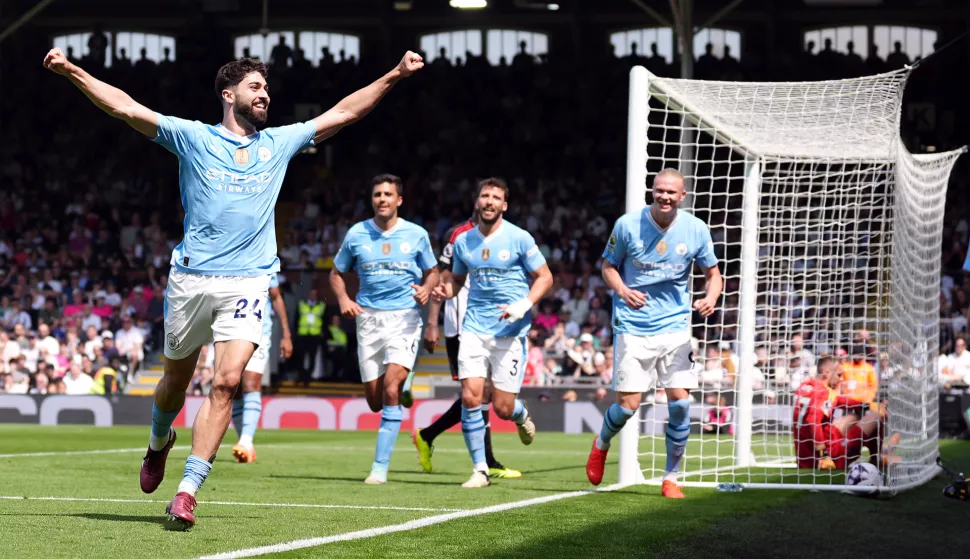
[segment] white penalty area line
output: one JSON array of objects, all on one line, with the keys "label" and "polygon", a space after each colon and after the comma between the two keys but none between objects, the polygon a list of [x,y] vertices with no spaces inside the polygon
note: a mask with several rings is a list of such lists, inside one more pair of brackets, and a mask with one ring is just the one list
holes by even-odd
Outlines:
[{"label": "white penalty area line", "polygon": [[459,511],[417,519],[402,523],[323,537],[312,538],[203,556],[198,559],[234,559],[272,554],[326,545],[333,543],[365,539],[394,533],[410,531],[444,523],[450,521],[521,508],[598,493],[613,491],[627,486],[616,484],[595,490],[573,491],[475,509]]},{"label": "white penalty area line", "polygon": [[[369,506],[361,505],[347,505],[300,503],[267,503],[220,501],[199,501],[200,505],[248,506],[257,507],[288,508],[337,509],[350,509],[419,512],[462,512],[467,509],[385,506],[373,505]],[[39,497],[17,496],[0,496],[0,500],[78,502],[122,503],[137,504],[168,503],[168,501],[144,499],[87,498],[69,497]]]}]

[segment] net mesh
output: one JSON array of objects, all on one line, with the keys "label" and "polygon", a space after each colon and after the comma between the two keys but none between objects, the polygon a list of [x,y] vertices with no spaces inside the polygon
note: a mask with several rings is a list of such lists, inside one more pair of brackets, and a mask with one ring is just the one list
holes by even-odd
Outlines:
[{"label": "net mesh", "polygon": [[[853,373],[837,390],[874,402],[889,401],[887,421],[857,409],[841,422],[849,462],[882,451],[886,457],[879,461],[887,488],[902,488],[924,481],[932,472],[937,449],[936,353],[938,348],[939,278],[943,207],[949,173],[960,152],[914,156],[899,141],[898,122],[907,69],[873,77],[817,83],[745,83],[707,82],[649,77],[649,107],[645,161],[648,176],[670,166],[684,171],[690,193],[686,206],[710,226],[725,285],[717,314],[691,326],[702,389],[692,393],[692,435],[680,467],[682,482],[692,486],[732,483],[771,487],[807,485],[817,488],[846,488],[845,470],[824,471],[798,467],[796,445],[819,442],[799,440],[793,431],[797,387],[815,373],[815,363],[821,355],[837,355]],[[662,390],[646,395],[638,447],[640,468],[647,483],[659,483],[664,473],[667,410]],[[754,306],[754,320],[744,327],[742,303]],[[698,274],[693,279],[694,297],[703,295],[704,278]],[[742,378],[752,386],[752,398],[738,397]],[[750,424],[738,422],[743,407],[750,411]]]}]

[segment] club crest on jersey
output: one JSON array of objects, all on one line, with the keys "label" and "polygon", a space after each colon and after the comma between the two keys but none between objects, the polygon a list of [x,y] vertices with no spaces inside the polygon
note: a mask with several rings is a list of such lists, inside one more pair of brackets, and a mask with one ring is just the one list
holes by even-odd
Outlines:
[{"label": "club crest on jersey", "polygon": [[483,261],[488,261],[490,256],[490,249],[486,248],[484,249],[483,249],[481,254],[482,256]]},{"label": "club crest on jersey", "polygon": [[668,246],[666,242],[662,240],[657,243],[656,247],[656,251],[659,255],[663,255],[666,253]]},{"label": "club crest on jersey", "polygon": [[499,252],[499,256],[500,260],[504,261],[508,261],[510,259],[511,255],[511,253],[507,250],[503,249]]},{"label": "club crest on jersey", "polygon": [[268,161],[272,158],[272,154],[268,147],[262,146],[258,148],[258,157],[259,161],[264,162]]},{"label": "club crest on jersey", "polygon": [[178,337],[174,334],[170,333],[167,337],[167,345],[170,350],[174,350],[178,349],[180,345],[180,341]]},{"label": "club crest on jersey", "polygon": [[678,243],[675,250],[677,254],[682,256],[687,254],[688,250],[687,244],[683,243]]},{"label": "club crest on jersey", "polygon": [[410,253],[411,249],[412,248],[410,244],[406,242],[402,242],[400,246],[400,249],[402,253],[406,254]]},{"label": "club crest on jersey", "polygon": [[389,243],[383,243],[382,246],[382,253],[385,255],[389,255],[391,252],[391,244]]},{"label": "club crest on jersey", "polygon": [[250,158],[250,154],[248,148],[237,148],[234,156],[234,160],[237,165],[248,165]]}]

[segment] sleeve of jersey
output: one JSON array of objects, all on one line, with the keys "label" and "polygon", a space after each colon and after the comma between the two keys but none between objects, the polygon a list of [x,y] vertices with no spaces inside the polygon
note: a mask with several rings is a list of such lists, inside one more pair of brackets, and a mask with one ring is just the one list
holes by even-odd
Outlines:
[{"label": "sleeve of jersey", "polygon": [[345,273],[353,268],[354,260],[349,240],[351,236],[348,232],[337,254],[334,258],[334,267],[341,273]]},{"label": "sleeve of jersey", "polygon": [[274,273],[270,275],[270,282],[269,286],[271,289],[274,288],[278,288],[280,284],[279,283],[278,274]]},{"label": "sleeve of jersey", "polygon": [[454,243],[448,242],[444,247],[438,259],[439,268],[443,271],[451,271],[454,251]]},{"label": "sleeve of jersey", "polygon": [[705,225],[699,226],[698,237],[699,250],[696,255],[695,260],[699,266],[706,269],[714,267],[718,264],[718,260],[715,254],[713,242],[709,228]]},{"label": "sleeve of jersey", "polygon": [[314,145],[313,139],[316,133],[316,126],[313,121],[307,121],[277,128],[277,132],[283,145],[282,147],[287,158],[291,158],[302,151]]},{"label": "sleeve of jersey", "polygon": [[519,241],[519,250],[521,255],[522,263],[526,270],[530,272],[534,272],[546,264],[546,260],[540,251],[533,237],[527,232],[523,231]]},{"label": "sleeve of jersey", "polygon": [[452,260],[452,273],[456,275],[465,275],[468,273],[468,269],[463,259],[463,245],[460,240],[455,242]]},{"label": "sleeve of jersey", "polygon": [[422,232],[417,256],[418,263],[422,270],[430,270],[435,267],[436,261],[431,246],[429,237],[426,232]]},{"label": "sleeve of jersey", "polygon": [[622,218],[615,223],[613,230],[602,255],[602,257],[615,266],[620,266],[625,258],[625,246],[623,236]]},{"label": "sleeve of jersey", "polygon": [[186,154],[191,150],[196,129],[196,124],[195,122],[156,113],[158,122],[157,129],[157,135],[153,141],[161,145],[171,152],[179,156]]}]

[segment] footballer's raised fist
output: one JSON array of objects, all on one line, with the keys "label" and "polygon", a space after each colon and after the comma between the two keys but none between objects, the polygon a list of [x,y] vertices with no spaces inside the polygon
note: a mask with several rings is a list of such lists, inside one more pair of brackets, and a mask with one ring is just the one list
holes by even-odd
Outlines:
[{"label": "footballer's raised fist", "polygon": [[69,61],[67,57],[60,48],[52,48],[47,54],[44,60],[44,67],[56,73],[64,75],[69,74],[73,64]]}]

